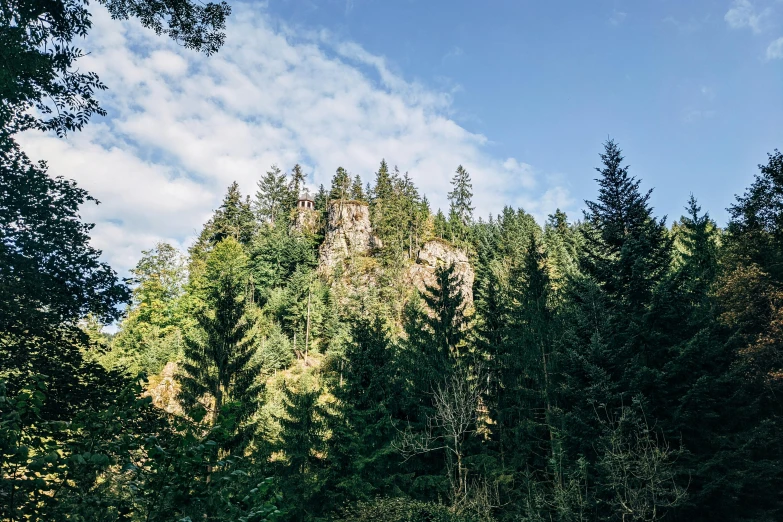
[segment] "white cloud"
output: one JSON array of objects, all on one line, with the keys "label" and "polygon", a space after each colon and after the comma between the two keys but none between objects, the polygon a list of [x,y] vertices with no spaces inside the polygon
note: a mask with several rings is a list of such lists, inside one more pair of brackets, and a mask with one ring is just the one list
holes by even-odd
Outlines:
[{"label": "white cloud", "polygon": [[295,37],[284,27],[276,30],[258,7],[235,5],[224,49],[208,59],[141,28],[138,23],[111,21],[104,8],[95,6],[93,33],[83,47],[92,52],[79,63],[82,70],[95,70],[111,90],[101,96],[111,117],[91,123],[86,130],[63,140],[40,134],[23,135],[23,144],[33,158],[48,159],[51,174],[74,178],[103,204],[85,208],[84,217],[97,223],[93,242],[120,273],[133,266],[141,251],[164,239],[185,248],[220,201],[229,183],[238,181],[243,192],[253,194],[260,175],[274,162],[286,170],[299,161],[310,175],[312,184],[328,183],[338,165],[370,182],[381,158],[408,171],[435,207],[445,206],[449,182],[458,163],[472,173],[477,214],[497,213],[504,204],[526,204],[526,209],[539,217],[569,203],[568,193],[517,158],[495,158],[484,150],[488,138],[465,129],[450,118],[451,95],[402,79],[382,57],[373,55],[355,43],[338,41],[326,30]]},{"label": "white cloud", "polygon": [[750,0],[734,0],[732,6],[727,12],[724,17],[729,26],[734,29],[750,28],[755,33],[760,33],[762,30],[762,24],[764,20],[772,11],[768,8],[762,11],[758,12]]},{"label": "white cloud", "polygon": [[766,59],[769,60],[779,59],[783,59],[783,37],[780,37],[769,44],[766,50]]},{"label": "white cloud", "polygon": [[609,18],[609,24],[614,26],[618,26],[623,23],[628,13],[614,9],[611,16]]}]

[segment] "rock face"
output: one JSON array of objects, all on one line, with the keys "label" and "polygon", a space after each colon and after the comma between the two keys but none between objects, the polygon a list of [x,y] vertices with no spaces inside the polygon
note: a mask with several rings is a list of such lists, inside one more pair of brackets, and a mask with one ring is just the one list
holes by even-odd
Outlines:
[{"label": "rock face", "polygon": [[456,275],[461,279],[460,289],[464,297],[467,306],[471,306],[473,302],[473,294],[472,290],[475,276],[474,271],[465,252],[443,241],[435,239],[424,243],[418,253],[416,263],[409,268],[407,274],[409,281],[423,293],[426,286],[437,286],[435,272],[438,266],[447,266],[454,264]]},{"label": "rock face", "polygon": [[373,235],[370,220],[369,208],[367,204],[355,201],[336,200],[329,202],[325,232],[325,237],[320,249],[319,269],[330,272],[345,259],[356,255],[361,256],[368,255],[372,249],[381,247],[380,240]]},{"label": "rock face", "polygon": [[183,410],[176,398],[180,388],[179,384],[175,378],[177,373],[178,367],[175,362],[168,362],[163,369],[160,374],[154,375],[149,378],[148,388],[143,395],[151,397],[154,405],[170,414],[183,415]]},{"label": "rock face", "polygon": [[319,213],[313,210],[296,208],[294,216],[291,225],[292,230],[294,230],[300,233],[313,233],[318,229]]}]

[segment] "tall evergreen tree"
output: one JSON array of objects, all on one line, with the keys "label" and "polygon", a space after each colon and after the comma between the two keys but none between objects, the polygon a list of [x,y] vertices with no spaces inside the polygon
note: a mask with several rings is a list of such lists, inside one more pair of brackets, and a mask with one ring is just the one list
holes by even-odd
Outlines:
[{"label": "tall evergreen tree", "polygon": [[258,386],[256,380],[260,370],[257,363],[251,362],[257,346],[257,332],[247,298],[247,259],[240,244],[234,238],[227,238],[217,244],[207,258],[205,272],[199,286],[205,306],[196,313],[197,328],[186,340],[182,367],[180,400],[191,409],[206,397],[209,401],[213,425],[223,414],[223,406],[234,402],[234,414],[239,422],[246,420],[254,411],[258,394]]},{"label": "tall evergreen tree", "polygon": [[327,210],[327,206],[329,197],[327,193],[323,184],[321,184],[318,191],[314,197],[314,205],[316,210],[324,214]]},{"label": "tall evergreen tree", "polygon": [[282,215],[286,207],[287,202],[292,198],[286,183],[286,177],[276,165],[273,165],[257,183],[258,189],[256,193],[255,205],[255,210],[259,220],[263,222],[273,222]]},{"label": "tall evergreen tree", "polygon": [[189,250],[191,257],[191,272],[197,273],[200,268],[192,266],[194,262],[201,264],[214,245],[227,238],[233,238],[244,246],[249,244],[256,230],[256,220],[251,208],[249,197],[243,199],[237,183],[233,182],[229,187],[221,205],[205,225],[196,242]]},{"label": "tall evergreen tree", "polygon": [[329,507],[327,493],[324,489],[326,485],[327,473],[325,464],[327,447],[326,442],[328,413],[319,402],[320,392],[313,382],[303,376],[295,385],[285,383],[283,389],[283,416],[279,419],[281,426],[280,438],[276,449],[284,455],[284,461],[278,462],[277,471],[281,486],[286,493],[285,502],[288,509],[288,519],[294,521],[310,520],[323,514],[325,509]]},{"label": "tall evergreen tree", "polygon": [[353,179],[351,187],[351,199],[364,202],[367,200],[367,196],[365,195],[362,183],[361,177],[357,174]]},{"label": "tall evergreen tree", "polygon": [[288,186],[289,199],[286,210],[289,211],[295,207],[298,199],[302,194],[306,188],[306,177],[302,170],[302,168],[298,163],[293,166],[290,176],[290,180]]},{"label": "tall evergreen tree", "polygon": [[441,239],[452,240],[451,228],[449,223],[441,209],[438,209],[438,211],[434,217],[434,235]]},{"label": "tall evergreen tree", "polygon": [[329,200],[346,200],[351,198],[351,180],[347,171],[343,167],[339,167],[332,179],[331,188],[329,195]]},{"label": "tall evergreen tree", "polygon": [[345,366],[335,378],[334,395],[337,400],[337,414],[330,417],[329,464],[333,476],[330,494],[335,505],[341,505],[344,501],[368,500],[380,494],[393,494],[395,482],[399,482],[399,457],[393,449],[392,444],[397,434],[394,422],[400,418],[400,384],[394,347],[380,318],[376,316],[373,320],[358,318],[351,327],[351,339],[346,348],[344,355]]},{"label": "tall evergreen tree", "polygon": [[601,155],[603,166],[596,169],[601,176],[597,179],[599,190],[597,201],[585,201],[588,209],[584,216],[594,233],[587,235],[587,255],[584,259],[585,268],[598,282],[609,295],[626,305],[631,313],[641,313],[643,308],[649,301],[655,284],[660,281],[669,267],[671,252],[671,241],[667,236],[663,218],[659,221],[653,217],[649,201],[652,190],[642,194],[639,189],[640,181],[629,175],[627,166],[623,166],[623,153],[614,141],[608,140]]},{"label": "tall evergreen tree", "polygon": [[452,189],[448,194],[448,198],[450,203],[449,216],[449,223],[452,229],[452,234],[457,241],[466,241],[469,228],[473,221],[472,190],[472,185],[470,175],[461,165],[459,165],[454,176],[451,181]]},{"label": "tall evergreen tree", "polygon": [[388,166],[385,160],[382,160],[378,170],[376,173],[375,183],[371,194],[373,203],[374,206],[386,200],[390,200],[393,193],[393,188],[392,177],[389,171]]}]

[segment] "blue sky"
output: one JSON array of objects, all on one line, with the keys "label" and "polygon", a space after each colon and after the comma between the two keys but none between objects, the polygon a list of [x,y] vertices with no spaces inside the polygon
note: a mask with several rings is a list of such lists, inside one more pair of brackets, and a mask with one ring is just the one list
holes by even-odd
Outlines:
[{"label": "blue sky", "polygon": [[445,205],[449,181],[458,163],[472,172],[477,214],[497,213],[505,204],[526,209],[540,220],[559,207],[578,219],[585,200],[595,197],[595,171],[602,142],[610,136],[621,144],[632,172],[655,190],[652,201],[658,213],[677,219],[691,191],[721,224],[734,195],[743,191],[768,153],[783,144],[783,0],[506,2],[323,0],[270,0],[265,3],[234,3],[225,46],[215,57],[202,57],[144,29],[136,21],[112,22],[103,7],[92,5],[94,29],[83,47],[91,54],[80,62],[83,69],[97,71],[109,88],[100,98],[110,114],[64,140],[40,134],[25,135],[23,144],[33,157],[48,160],[52,174],[74,178],[103,204],[83,210],[85,218],[95,222],[93,242],[121,274],[134,265],[142,250],[164,240],[184,249],[190,244],[233,180],[252,195],[257,180],[274,163],[286,170],[301,162],[312,184],[328,183],[338,165],[369,180],[382,157],[408,171],[436,207]]},{"label": "blue sky", "polygon": [[470,130],[484,134],[492,142],[487,148],[497,155],[522,157],[530,164],[564,176],[573,196],[580,200],[594,195],[593,172],[601,142],[609,135],[620,142],[634,173],[655,189],[654,203],[661,212],[677,218],[691,190],[718,220],[725,220],[725,206],[750,182],[757,164],[765,161],[766,153],[783,146],[783,59],[766,59],[767,47],[783,35],[783,2],[756,0],[745,2],[691,0],[621,1],[402,1],[358,0],[322,2],[270,0],[269,11],[290,25],[310,28],[324,25],[344,39],[356,41],[371,53],[385,56],[397,74],[453,92],[453,119]]}]

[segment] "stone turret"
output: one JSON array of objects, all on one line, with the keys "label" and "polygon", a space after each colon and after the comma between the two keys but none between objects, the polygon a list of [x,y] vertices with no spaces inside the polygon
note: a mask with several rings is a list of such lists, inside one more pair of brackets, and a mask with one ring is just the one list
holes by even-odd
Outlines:
[{"label": "stone turret", "polygon": [[319,269],[328,271],[332,270],[346,259],[353,256],[364,256],[369,254],[372,249],[381,247],[380,240],[373,235],[371,226],[369,208],[367,204],[363,202],[350,200],[334,200],[329,202],[328,207],[324,241],[320,249]]},{"label": "stone turret", "polygon": [[318,213],[315,209],[315,203],[312,197],[310,196],[309,191],[305,190],[305,192],[299,196],[296,206],[291,228],[299,232],[315,232],[318,227],[319,218]]}]

